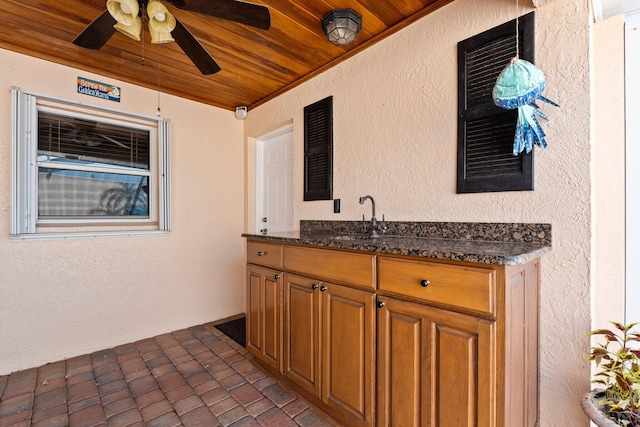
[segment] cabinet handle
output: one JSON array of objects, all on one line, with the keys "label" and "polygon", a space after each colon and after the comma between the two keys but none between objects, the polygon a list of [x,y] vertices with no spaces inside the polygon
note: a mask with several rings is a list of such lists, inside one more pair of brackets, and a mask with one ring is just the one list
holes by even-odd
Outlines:
[{"label": "cabinet handle", "polygon": [[378,308],[380,308],[384,307],[385,303],[382,301],[378,301],[376,305],[377,305]]},{"label": "cabinet handle", "polygon": [[420,281],[420,285],[423,287],[425,287],[429,286],[430,283],[429,280],[424,280],[424,279]]},{"label": "cabinet handle", "polygon": [[279,274],[275,274],[274,278],[276,279],[276,280],[280,278],[280,275]]},{"label": "cabinet handle", "polygon": [[323,292],[327,290],[327,287],[323,286],[321,286],[320,290]]},{"label": "cabinet handle", "polygon": [[315,284],[312,284],[311,288],[315,290],[316,289],[318,288],[318,285],[314,283]]},{"label": "cabinet handle", "polygon": [[267,254],[266,253],[262,251],[258,251],[258,256],[262,256]]}]

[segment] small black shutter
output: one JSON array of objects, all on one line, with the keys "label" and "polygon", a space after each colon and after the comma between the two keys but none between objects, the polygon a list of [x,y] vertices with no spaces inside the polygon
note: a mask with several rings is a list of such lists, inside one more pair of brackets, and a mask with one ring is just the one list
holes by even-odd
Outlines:
[{"label": "small black shutter", "polygon": [[332,111],[332,95],[304,108],[304,201],[323,200],[332,200],[332,174],[333,152]]},{"label": "small black shutter", "polygon": [[[518,110],[506,110],[493,105],[492,91],[498,76],[516,54],[516,21],[513,20],[458,43],[458,134],[457,193],[469,193],[499,191],[533,190],[533,153],[513,156],[512,151]],[[519,57],[534,63],[534,11],[521,17],[519,23]]]}]

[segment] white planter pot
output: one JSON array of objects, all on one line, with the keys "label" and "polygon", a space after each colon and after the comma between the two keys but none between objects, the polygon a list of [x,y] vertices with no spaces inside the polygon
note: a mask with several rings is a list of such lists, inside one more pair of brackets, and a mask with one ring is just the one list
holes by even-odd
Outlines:
[{"label": "white planter pot", "polygon": [[590,419],[595,424],[599,427],[619,427],[619,424],[618,424],[609,418],[602,412],[598,403],[603,397],[604,392],[597,390],[586,393],[582,398],[580,402],[585,413]]}]

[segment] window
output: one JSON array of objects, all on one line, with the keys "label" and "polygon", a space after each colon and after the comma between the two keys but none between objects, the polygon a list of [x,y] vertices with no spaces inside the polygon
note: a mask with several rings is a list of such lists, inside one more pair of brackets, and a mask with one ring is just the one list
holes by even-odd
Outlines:
[{"label": "window", "polygon": [[325,200],[332,200],[332,193],[333,154],[332,107],[332,97],[330,96],[304,108],[304,201]]},{"label": "window", "polygon": [[[458,130],[457,193],[468,193],[502,191],[533,190],[533,152],[513,157],[513,142],[517,117],[517,110],[506,110],[493,105],[492,91],[499,74],[516,54],[516,21],[513,20],[458,43]],[[519,18],[519,50],[521,58],[534,63],[534,11]]]},{"label": "window", "polygon": [[168,121],[143,117],[50,98],[13,89],[12,176],[12,236],[22,238],[67,235],[138,233],[169,231],[169,143],[170,125]]}]

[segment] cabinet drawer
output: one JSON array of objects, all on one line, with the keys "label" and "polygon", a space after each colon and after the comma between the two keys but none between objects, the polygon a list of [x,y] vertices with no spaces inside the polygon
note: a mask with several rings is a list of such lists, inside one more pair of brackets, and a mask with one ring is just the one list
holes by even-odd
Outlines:
[{"label": "cabinet drawer", "polygon": [[364,254],[293,246],[286,246],[284,260],[285,270],[316,278],[368,289],[375,289],[375,272],[376,268],[375,255]]},{"label": "cabinet drawer", "polygon": [[433,302],[484,313],[495,314],[496,273],[494,269],[451,265],[437,263],[380,257],[378,261],[379,265],[379,290],[393,293],[428,302]]},{"label": "cabinet drawer", "polygon": [[247,263],[255,264],[280,269],[283,267],[283,252],[282,245],[279,244],[269,243],[258,241],[247,241]]}]

